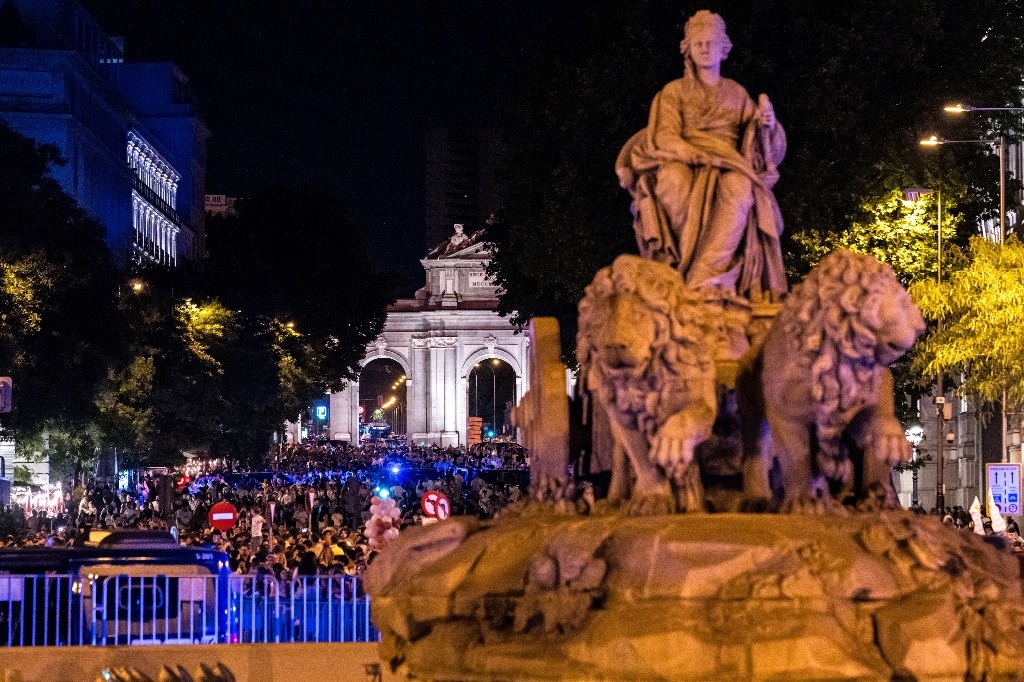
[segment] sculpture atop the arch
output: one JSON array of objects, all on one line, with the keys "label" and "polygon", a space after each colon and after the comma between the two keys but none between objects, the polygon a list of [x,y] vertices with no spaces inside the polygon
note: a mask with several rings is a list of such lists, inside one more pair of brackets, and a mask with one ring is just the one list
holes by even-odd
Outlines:
[{"label": "sculpture atop the arch", "polygon": [[740,84],[721,75],[721,64],[732,47],[721,16],[702,9],[687,21],[680,47],[684,62],[684,76],[667,84],[654,98],[647,127],[635,134],[624,146],[615,164],[620,184],[631,192],[635,234],[641,255],[679,269],[688,286],[724,288],[755,301],[780,297],[787,289],[781,254],[782,217],[772,191],[779,177],[777,167],[786,153],[786,136],[767,95],[760,95],[756,104]]}]

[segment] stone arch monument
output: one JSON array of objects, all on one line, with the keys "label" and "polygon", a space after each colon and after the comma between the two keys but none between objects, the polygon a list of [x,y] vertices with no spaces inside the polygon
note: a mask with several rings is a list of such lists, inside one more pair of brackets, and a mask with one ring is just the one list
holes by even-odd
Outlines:
[{"label": "stone arch monument", "polygon": [[[389,308],[384,332],[369,346],[361,367],[376,359],[386,358],[398,362],[406,372],[408,438],[413,442],[451,446],[466,445],[469,410],[468,397],[469,373],[477,362],[494,358],[505,361],[515,371],[514,403],[518,402],[529,387],[528,338],[497,313],[498,290],[484,272],[490,258],[483,229],[467,236],[458,224],[451,238],[434,249],[421,261],[425,271],[426,283],[412,298],[399,300]],[[358,382],[352,382],[343,390],[330,396],[330,432],[332,439],[353,442],[358,439]]]}]

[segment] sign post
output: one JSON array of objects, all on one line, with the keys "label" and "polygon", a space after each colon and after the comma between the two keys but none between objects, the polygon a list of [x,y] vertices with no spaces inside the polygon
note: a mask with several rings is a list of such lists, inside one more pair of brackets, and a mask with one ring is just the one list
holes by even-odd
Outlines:
[{"label": "sign post", "polygon": [[1021,464],[1007,463],[991,463],[986,465],[986,484],[991,496],[1001,515],[1020,515],[1022,510],[1021,489]]}]

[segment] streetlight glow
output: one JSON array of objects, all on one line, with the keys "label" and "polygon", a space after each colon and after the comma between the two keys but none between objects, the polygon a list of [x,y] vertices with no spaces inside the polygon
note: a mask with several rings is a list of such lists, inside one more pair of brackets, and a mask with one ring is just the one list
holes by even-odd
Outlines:
[{"label": "streetlight glow", "polygon": [[[994,145],[998,153],[999,165],[999,237],[998,242],[1001,246],[1005,241],[1006,234],[1005,229],[1005,216],[1006,212],[1005,203],[1006,199],[1005,176],[1006,172],[1005,137],[1001,135],[995,139],[980,138],[976,139],[950,140],[933,135],[920,141],[920,145],[931,146],[950,144],[979,143]],[[991,109],[971,107],[963,109],[967,111],[986,111]],[[1024,109],[1015,109],[1005,108],[1005,110],[1018,111],[1024,111]]]},{"label": "streetlight glow", "polygon": [[962,113],[980,111],[994,111],[1017,112],[1024,111],[1024,108],[1020,107],[980,107],[962,104],[953,105],[944,107],[944,110],[951,113]]}]

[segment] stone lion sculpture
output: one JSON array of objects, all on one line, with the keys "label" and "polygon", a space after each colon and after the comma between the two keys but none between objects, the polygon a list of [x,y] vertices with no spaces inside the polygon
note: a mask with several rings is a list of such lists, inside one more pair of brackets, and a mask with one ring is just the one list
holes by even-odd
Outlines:
[{"label": "stone lion sculpture", "polygon": [[[717,407],[711,310],[698,293],[684,286],[678,272],[666,265],[625,254],[597,273],[580,303],[577,353],[581,368],[581,382],[595,397],[595,412],[605,411],[615,443],[610,498],[622,498],[633,477],[629,511],[635,514],[655,514],[704,509],[704,496],[697,467],[693,462],[695,448],[711,435]],[[626,457],[632,471],[626,471]]]},{"label": "stone lion sculpture", "polygon": [[891,480],[892,465],[911,459],[911,448],[894,413],[892,374],[886,367],[905,353],[926,328],[922,316],[889,267],[870,256],[842,250],[829,255],[789,294],[765,340],[761,373],[765,414],[771,434],[772,449],[780,465],[785,494],[782,511],[822,512],[840,507],[829,493],[829,481],[849,488],[855,479],[855,467],[860,465],[858,495],[874,497],[886,507],[898,504]]}]

